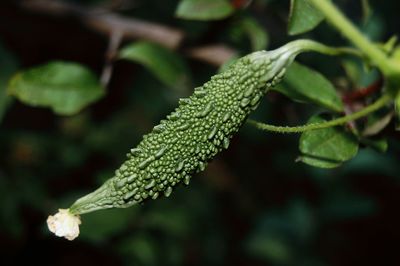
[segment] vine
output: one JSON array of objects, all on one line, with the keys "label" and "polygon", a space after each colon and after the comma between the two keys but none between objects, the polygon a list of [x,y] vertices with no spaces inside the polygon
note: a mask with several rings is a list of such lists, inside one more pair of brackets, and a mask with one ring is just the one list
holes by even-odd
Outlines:
[{"label": "vine", "polygon": [[382,72],[387,79],[388,89],[377,101],[357,112],[329,121],[298,126],[279,126],[263,123],[253,120],[248,120],[248,123],[263,131],[269,131],[279,133],[300,133],[312,130],[327,128],[342,125],[365,116],[381,108],[393,100],[393,96],[397,93],[400,88],[397,81],[400,79],[400,66],[394,62],[381,50],[363,35],[342,13],[336,6],[329,1],[325,0],[310,0],[315,7],[320,11],[333,26],[357,47],[363,52],[347,47],[330,47],[313,41],[305,40],[300,40],[293,42],[293,46],[302,50],[311,50],[329,55],[350,54],[361,57],[365,57],[374,63]]},{"label": "vine", "polygon": [[385,94],[378,99],[378,100],[357,112],[339,118],[324,122],[319,123],[315,123],[298,126],[278,126],[262,123],[251,119],[247,121],[250,125],[252,125],[261,130],[274,132],[279,133],[300,133],[313,130],[327,128],[346,124],[347,123],[356,120],[365,116],[380,109],[392,101],[392,97],[386,94]]}]

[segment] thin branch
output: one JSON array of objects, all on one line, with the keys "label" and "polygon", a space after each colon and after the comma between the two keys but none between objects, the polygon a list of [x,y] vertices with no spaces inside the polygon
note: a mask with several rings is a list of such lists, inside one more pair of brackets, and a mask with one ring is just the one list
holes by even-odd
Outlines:
[{"label": "thin branch", "polygon": [[187,51],[188,56],[192,57],[192,58],[200,60],[215,66],[220,66],[227,61],[237,55],[237,51],[232,48],[227,46],[223,44],[215,44],[211,45],[203,46],[199,47],[195,47],[188,50]]},{"label": "thin branch", "polygon": [[52,15],[61,16],[75,16],[86,25],[96,31],[111,37],[113,32],[120,31],[124,39],[134,39],[138,38],[152,41],[171,49],[176,49],[180,44],[184,38],[184,34],[181,30],[154,23],[128,17],[122,16],[104,9],[88,9],[78,5],[54,0],[23,0],[20,4],[21,7],[31,11]]},{"label": "thin branch", "polygon": [[384,94],[383,96],[370,105],[364,108],[357,112],[339,118],[324,122],[308,124],[304,125],[291,127],[285,126],[278,126],[266,124],[253,120],[248,120],[247,122],[252,125],[261,130],[274,132],[281,133],[299,133],[307,131],[332,127],[345,124],[351,121],[356,120],[378,110],[388,104],[392,99],[390,95]]},{"label": "thin branch", "polygon": [[115,59],[118,52],[118,49],[121,43],[122,39],[122,32],[120,31],[116,31],[111,34],[108,47],[105,58],[105,63],[100,80],[101,84],[106,88],[108,85],[112,75],[113,69],[113,64]]}]

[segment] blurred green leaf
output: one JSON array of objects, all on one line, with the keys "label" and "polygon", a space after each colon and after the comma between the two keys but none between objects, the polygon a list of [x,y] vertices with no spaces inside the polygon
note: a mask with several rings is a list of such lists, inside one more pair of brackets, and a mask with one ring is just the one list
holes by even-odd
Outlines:
[{"label": "blurred green leaf", "polygon": [[[354,135],[346,131],[344,127],[330,127],[332,128],[321,129],[304,132],[300,137],[299,148],[302,154],[299,159],[301,161],[312,166],[324,168],[333,168],[354,157],[358,151],[358,140]],[[317,123],[327,121],[319,115],[311,117],[308,123]]]},{"label": "blurred green leaf", "polygon": [[361,138],[360,141],[363,144],[379,152],[386,152],[388,148],[388,142],[386,138],[373,139],[371,138]]},{"label": "blurred green leaf", "polygon": [[231,15],[234,11],[233,6],[226,0],[181,0],[177,8],[176,12],[176,16],[180,18],[186,19],[197,20],[214,20],[223,19]]},{"label": "blurred green leaf", "polygon": [[157,248],[157,243],[150,235],[143,233],[139,233],[132,237],[126,238],[118,245],[118,250],[125,258],[129,259],[129,265],[157,265],[157,260],[159,256],[156,255],[160,252]]},{"label": "blurred green leaf", "polygon": [[16,58],[0,43],[0,59],[1,57],[0,64],[0,123],[6,111],[10,105],[12,100],[12,98],[7,95],[7,83],[10,78],[17,70],[17,66],[18,64]]},{"label": "blurred green leaf", "polygon": [[307,67],[294,61],[288,69],[282,83],[273,89],[296,101],[308,103],[313,103],[333,111],[338,112],[343,111],[343,104],[334,87],[325,77],[318,72]]},{"label": "blurred green leaf", "polygon": [[2,204],[0,215],[0,221],[2,225],[2,231],[17,237],[20,237],[22,233],[23,227],[22,218],[21,220],[19,209],[20,205],[19,200],[18,190],[16,190],[6,176],[3,176],[0,171],[0,200]]},{"label": "blurred green leaf", "polygon": [[364,196],[355,195],[351,193],[341,194],[337,192],[332,194],[323,204],[321,210],[321,217],[328,220],[333,219],[337,219],[344,220],[353,218],[357,218],[367,216],[373,214],[377,210],[377,206],[376,202],[372,199]]},{"label": "blurred green leaf", "polygon": [[346,74],[346,78],[351,82],[353,87],[357,87],[361,78],[362,74],[358,63],[356,61],[352,60],[343,59],[341,62],[341,65]]},{"label": "blurred green leaf", "polygon": [[371,7],[369,1],[370,0],[361,0],[362,13],[363,19],[364,22],[368,21],[369,17],[370,18],[372,11],[371,12]]},{"label": "blurred green leaf", "polygon": [[[400,93],[398,93],[395,99],[395,108],[396,114],[398,121],[400,118]],[[400,126],[399,128],[396,129],[400,130]]]},{"label": "blurred green leaf", "polygon": [[286,265],[291,259],[291,251],[289,246],[283,240],[278,237],[272,235],[268,237],[266,236],[261,236],[255,237],[249,242],[248,247],[249,252],[254,256],[276,263],[283,263]]},{"label": "blurred green leaf", "polygon": [[180,56],[161,46],[153,43],[141,41],[129,44],[120,50],[119,54],[119,58],[136,62],[141,64],[148,68],[161,82],[172,88],[181,89],[185,88],[188,76],[188,71],[183,60]]},{"label": "blurred green leaf", "polygon": [[250,17],[247,17],[241,21],[240,26],[243,30],[248,36],[250,40],[253,52],[254,51],[262,50],[266,49],[269,41],[269,38],[266,30],[254,19]]},{"label": "blurred green leaf", "polygon": [[376,13],[372,13],[367,21],[361,25],[361,30],[363,34],[367,36],[370,40],[378,42],[381,40],[386,38],[385,32],[387,27],[387,26],[384,20],[380,15]]},{"label": "blurred green leaf", "polygon": [[298,255],[297,250],[311,242],[315,235],[317,226],[316,225],[317,220],[312,208],[302,199],[295,198],[291,200],[288,206],[282,207],[274,211],[268,210],[268,213],[258,218],[257,223],[246,244],[247,251],[252,255],[266,261],[275,263],[278,265],[301,265],[300,260],[304,258]]},{"label": "blurred green leaf", "polygon": [[314,8],[314,6],[307,0],[291,0],[289,19],[288,30],[289,35],[295,35],[307,32],[313,29],[317,26],[324,20],[324,16],[321,12]]},{"label": "blurred green leaf", "polygon": [[39,66],[17,73],[10,81],[8,85],[8,92],[16,97],[24,103],[31,106],[50,107],[56,113],[62,115],[72,115],[77,113],[85,107],[101,98],[105,92],[99,83],[95,75],[90,70],[83,66],[76,63],[68,62],[55,61],[44,65]]},{"label": "blurred green leaf", "polygon": [[102,242],[113,236],[122,232],[128,227],[130,222],[137,212],[137,208],[133,207],[128,209],[112,209],[95,212],[87,214],[83,217],[82,216],[83,221],[81,227],[81,233],[80,238],[88,240],[92,242]]},{"label": "blurred green leaf", "polygon": [[292,229],[292,235],[296,236],[296,240],[301,243],[308,243],[312,237],[315,231],[316,224],[314,214],[310,206],[306,204],[303,200],[295,199],[290,203],[287,209],[287,213],[285,215],[286,219],[290,221]]},{"label": "blurred green leaf", "polygon": [[146,222],[146,226],[147,226],[161,230],[175,236],[183,236],[188,233],[189,233],[191,228],[190,225],[194,222],[188,214],[187,209],[179,207],[177,208],[170,208],[158,209],[157,211],[149,212],[145,218]]},{"label": "blurred green leaf", "polygon": [[[0,123],[5,113],[11,102],[11,97],[8,96],[6,92],[6,87],[1,85],[0,86]],[[0,77],[0,83],[4,83],[6,82],[2,82],[2,77]]]},{"label": "blurred green leaf", "polygon": [[379,133],[390,123],[392,119],[394,114],[393,112],[390,112],[383,115],[375,113],[368,116],[368,121],[362,133],[362,136],[371,136],[375,135]]},{"label": "blurred green leaf", "polygon": [[346,78],[352,83],[348,86],[352,86],[353,89],[357,89],[368,86],[376,82],[381,78],[380,73],[376,69],[372,69],[362,62],[352,59],[344,59],[341,64],[343,68],[346,73]]},{"label": "blurred green leaf", "polygon": [[[359,154],[350,161],[344,165],[340,169],[343,174],[352,175],[360,175],[367,174],[365,175],[376,174],[380,174],[383,176],[389,176],[393,177],[397,179],[399,178],[400,167],[396,156],[387,156],[387,154],[379,153],[371,149],[360,149]],[[395,142],[391,142],[391,147],[394,147]]]}]

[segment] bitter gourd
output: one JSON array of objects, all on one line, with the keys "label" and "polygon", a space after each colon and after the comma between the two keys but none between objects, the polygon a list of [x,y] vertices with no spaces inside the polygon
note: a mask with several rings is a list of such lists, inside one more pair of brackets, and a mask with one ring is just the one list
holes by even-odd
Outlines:
[{"label": "bitter gourd", "polygon": [[281,80],[287,67],[298,53],[300,49],[290,43],[275,50],[255,52],[237,60],[227,70],[212,77],[210,81],[195,89],[191,97],[179,100],[179,106],[161,122],[153,128],[152,132],[144,136],[142,141],[127,154],[127,159],[115,172],[115,176],[104,183],[99,189],[77,200],[70,208],[72,214],[81,214],[105,208],[122,208],[143,202],[147,199],[156,199],[163,195],[168,197],[176,185],[182,183],[188,184],[193,174],[203,170],[211,159],[222,150],[228,148],[231,138],[240,128],[248,116],[258,105],[265,92]]},{"label": "bitter gourd", "polygon": [[271,51],[261,51],[252,53],[239,59],[223,72],[212,77],[210,81],[195,89],[193,95],[188,98],[179,100],[179,106],[148,134],[143,136],[143,140],[127,154],[127,160],[115,171],[115,175],[104,183],[100,188],[76,201],[68,210],[60,209],[56,215],[50,216],[47,221],[49,229],[57,235],[71,240],[79,235],[79,215],[97,210],[111,208],[124,208],[163,196],[170,196],[174,187],[181,183],[188,185],[193,174],[204,170],[208,162],[223,149],[227,149],[231,139],[243,124],[248,116],[259,104],[262,97],[266,92],[283,78],[287,67],[291,64],[297,54],[308,49],[307,46],[316,46],[315,42],[304,40],[298,40]]},{"label": "bitter gourd", "polygon": [[77,234],[75,229],[70,233],[63,231],[63,223],[74,224],[79,234],[78,224],[73,217],[63,218],[69,214],[75,216],[101,209],[112,208],[123,208],[162,196],[169,197],[174,187],[180,183],[189,184],[192,175],[205,169],[208,162],[222,150],[228,148],[231,138],[240,128],[248,116],[258,105],[262,97],[268,90],[282,79],[287,68],[297,54],[303,50],[303,45],[298,45],[302,41],[296,41],[287,44],[275,50],[255,52],[239,59],[223,72],[214,76],[202,86],[195,89],[193,95],[188,98],[179,100],[179,106],[148,134],[144,136],[142,141],[127,154],[127,159],[115,172],[115,176],[108,180],[99,188],[93,192],[79,199],[69,208],[68,212],[62,210],[55,216],[50,216],[48,222],[50,230],[61,236],[65,236],[69,239],[73,239]]}]

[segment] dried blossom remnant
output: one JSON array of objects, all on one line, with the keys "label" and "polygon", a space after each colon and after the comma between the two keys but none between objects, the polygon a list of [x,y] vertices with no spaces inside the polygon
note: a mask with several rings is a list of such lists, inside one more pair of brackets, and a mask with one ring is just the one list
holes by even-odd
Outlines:
[{"label": "dried blossom remnant", "polygon": [[75,239],[79,234],[79,226],[81,223],[80,217],[73,214],[67,209],[59,209],[59,212],[54,215],[55,216],[50,215],[47,220],[47,224],[50,231],[54,233],[55,235],[60,237],[64,237],[69,240]]}]

